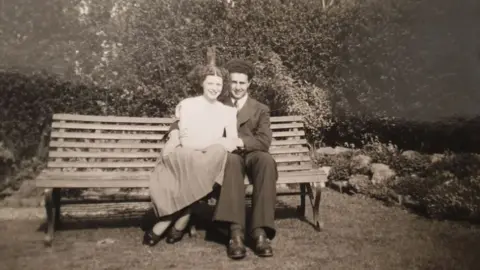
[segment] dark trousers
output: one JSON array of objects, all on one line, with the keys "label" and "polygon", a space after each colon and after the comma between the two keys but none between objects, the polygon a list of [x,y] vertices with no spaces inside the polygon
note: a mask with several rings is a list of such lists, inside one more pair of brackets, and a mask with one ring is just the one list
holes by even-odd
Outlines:
[{"label": "dark trousers", "polygon": [[276,182],[278,175],[276,163],[270,154],[265,152],[256,151],[242,155],[231,153],[228,154],[225,171],[225,176],[216,208],[213,220],[217,221],[240,224],[244,229],[246,224],[245,189],[244,178],[246,174],[253,185],[252,204],[252,213],[251,222],[249,228],[251,231],[256,228],[263,228],[270,239],[274,238],[276,230],[275,229],[274,220],[276,197]]}]

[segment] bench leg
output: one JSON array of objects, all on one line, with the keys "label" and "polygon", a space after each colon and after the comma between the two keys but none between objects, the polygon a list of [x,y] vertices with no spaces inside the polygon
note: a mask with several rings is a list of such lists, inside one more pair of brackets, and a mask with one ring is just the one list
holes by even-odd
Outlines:
[{"label": "bench leg", "polygon": [[46,246],[51,246],[54,238],[54,232],[56,228],[58,222],[60,218],[60,189],[55,189],[50,188],[45,190],[44,195],[46,213],[47,221],[47,229],[45,238],[44,242]]},{"label": "bench leg", "polygon": [[58,188],[54,188],[52,193],[54,205],[55,213],[55,229],[58,229],[61,223],[61,205],[60,201],[61,197],[60,189]]},{"label": "bench leg", "polygon": [[300,204],[297,208],[297,214],[298,214],[300,218],[304,218],[306,215],[306,204],[305,200],[306,194],[306,184],[302,184],[304,183],[300,184]]},{"label": "bench leg", "polygon": [[313,210],[313,216],[315,229],[318,231],[322,230],[324,225],[320,218],[320,203],[321,199],[322,187],[318,185],[315,189],[315,194],[314,196],[311,184],[307,185],[309,195]]}]

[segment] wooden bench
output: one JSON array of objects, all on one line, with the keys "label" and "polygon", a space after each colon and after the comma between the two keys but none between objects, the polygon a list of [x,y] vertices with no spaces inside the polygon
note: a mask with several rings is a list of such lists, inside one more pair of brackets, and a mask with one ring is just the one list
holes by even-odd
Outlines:
[{"label": "wooden bench", "polygon": [[[149,175],[155,166],[164,143],[162,139],[173,122],[174,118],[151,118],[55,114],[52,121],[48,151],[48,162],[47,166],[36,179],[36,187],[45,188],[45,205],[48,225],[45,238],[45,244],[52,245],[56,224],[59,220],[61,205],[66,203],[61,200],[60,189],[93,188],[149,188]],[[305,199],[307,195],[312,205],[314,225],[317,230],[321,230],[322,224],[319,217],[319,207],[321,195],[321,190],[324,186],[327,178],[325,173],[321,170],[313,168],[309,150],[307,146],[302,118],[298,116],[289,116],[285,117],[271,117],[271,127],[273,131],[273,140],[270,151],[278,165],[279,176],[278,184],[300,184],[300,192],[278,192],[278,195],[300,195],[300,204],[297,210],[301,216],[305,216]]]}]

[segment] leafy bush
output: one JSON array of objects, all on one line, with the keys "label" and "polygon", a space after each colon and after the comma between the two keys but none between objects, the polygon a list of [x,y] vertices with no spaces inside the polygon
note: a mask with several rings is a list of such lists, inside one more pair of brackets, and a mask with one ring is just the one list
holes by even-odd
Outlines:
[{"label": "leafy bush", "polygon": [[427,170],[431,167],[432,162],[430,156],[426,154],[415,153],[414,155],[408,156],[402,154],[395,157],[390,165],[393,170],[395,171],[398,176],[410,176],[414,175],[415,176],[424,177],[428,174]]},{"label": "leafy bush", "polygon": [[271,115],[300,115],[304,116],[304,123],[307,130],[307,135],[310,142],[318,142],[322,140],[322,136],[329,128],[332,124],[331,106],[330,106],[328,94],[325,90],[306,82],[295,80],[284,65],[278,54],[272,52],[267,54],[266,60],[256,61],[256,66],[258,79],[255,82],[254,95],[272,108]]},{"label": "leafy bush", "polygon": [[[347,181],[352,174],[354,173],[350,162],[355,153],[354,151],[349,151],[334,155],[326,156],[324,160],[326,161],[325,164],[321,164],[326,167],[327,163],[331,168],[328,178],[329,180],[342,181]],[[330,160],[329,162],[325,160]]]},{"label": "leafy bush", "polygon": [[400,152],[397,146],[391,143],[388,144],[382,143],[378,141],[372,141],[364,146],[360,152],[372,158],[372,163],[382,163],[388,165],[394,164],[395,160],[400,153]]},{"label": "leafy bush", "polygon": [[451,179],[439,184],[432,188],[426,197],[422,199],[422,204],[426,205],[427,213],[431,216],[437,218],[444,218],[464,220],[480,221],[480,180],[478,176],[472,176],[465,179]]}]

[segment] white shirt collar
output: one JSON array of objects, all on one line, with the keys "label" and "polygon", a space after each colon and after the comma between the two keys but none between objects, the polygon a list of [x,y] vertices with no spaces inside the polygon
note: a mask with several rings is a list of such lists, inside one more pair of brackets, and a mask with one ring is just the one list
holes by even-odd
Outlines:
[{"label": "white shirt collar", "polygon": [[[246,102],[248,98],[248,92],[247,94],[238,100],[237,107],[238,110],[242,109]],[[235,101],[234,97],[233,99],[232,97],[232,103],[236,102]]]}]

